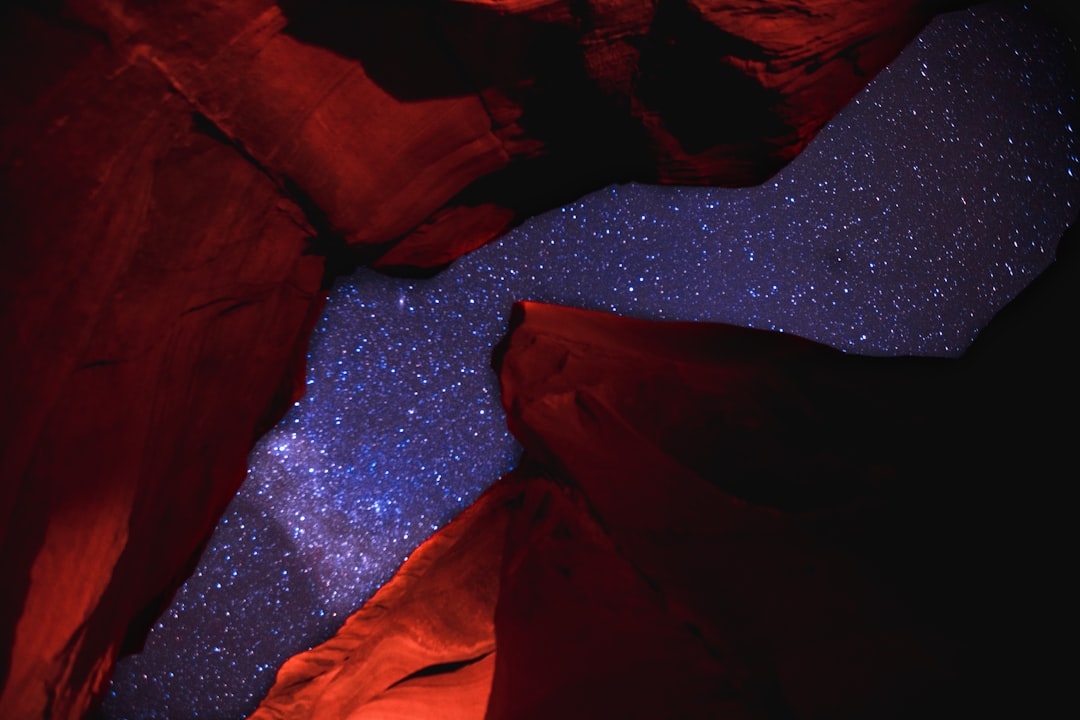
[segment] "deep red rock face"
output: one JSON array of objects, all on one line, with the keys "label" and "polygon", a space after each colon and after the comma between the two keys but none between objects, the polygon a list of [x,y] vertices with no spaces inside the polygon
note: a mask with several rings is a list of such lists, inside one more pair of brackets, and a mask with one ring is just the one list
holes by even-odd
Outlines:
[{"label": "deep red rock face", "polygon": [[[589,517],[589,531],[544,520],[549,536],[521,541],[522,569],[505,579],[496,615],[497,660],[488,717],[595,716],[596,709],[614,707],[613,717],[914,717],[935,712],[955,681],[953,643],[904,595],[912,579],[896,552],[919,554],[918,574],[934,575],[913,529],[900,519],[912,495],[918,442],[936,429],[910,421],[936,405],[953,373],[951,364],[928,360],[885,360],[854,357],[789,336],[707,324],[650,323],[527,302],[520,306],[498,364],[510,425],[531,458],[578,495]],[[591,548],[590,533],[608,546],[606,562]],[[557,658],[574,666],[564,674],[543,669]],[[934,534],[935,529],[920,521],[918,533]],[[564,627],[564,616],[581,622],[580,627]]]},{"label": "deep red rock face", "polygon": [[777,12],[754,3],[510,2],[318,3],[279,7],[268,0],[136,2],[75,0],[2,10],[3,63],[19,70],[0,88],[4,261],[0,270],[4,447],[0,457],[0,572],[5,584],[0,615],[0,706],[16,717],[80,718],[103,690],[116,655],[136,646],[184,577],[245,472],[246,457],[257,435],[278,420],[302,385],[306,338],[321,306],[325,273],[359,261],[415,273],[436,268],[492,239],[526,216],[613,181],[743,184],[762,180],[796,154],[833,113],[914,35],[931,12],[920,2],[803,0]]},{"label": "deep red rock face", "polygon": [[[0,668],[6,681],[0,701],[5,717],[80,716],[100,692],[133,620],[138,619],[134,642],[170,598],[244,475],[247,455],[256,434],[270,426],[303,384],[306,336],[319,311],[323,258],[305,255],[305,217],[282,199],[273,183],[234,149],[194,130],[191,104],[176,94],[150,62],[119,57],[82,29],[63,29],[26,14],[14,30],[40,39],[18,63],[60,78],[17,111],[19,122],[4,127],[5,183],[3,301],[4,362],[3,475],[0,520],[4,585],[0,630],[5,651]],[[55,47],[68,49],[68,56],[52,56]]]}]

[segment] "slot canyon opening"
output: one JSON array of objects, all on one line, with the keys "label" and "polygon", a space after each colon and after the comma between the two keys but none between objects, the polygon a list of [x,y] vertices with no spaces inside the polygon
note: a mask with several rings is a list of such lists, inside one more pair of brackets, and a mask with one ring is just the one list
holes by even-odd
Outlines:
[{"label": "slot canyon opening", "polygon": [[120,661],[99,718],[239,718],[252,712],[285,659],[328,638],[400,566],[410,552],[515,465],[520,448],[507,431],[489,355],[504,333],[512,301],[528,299],[652,319],[720,322],[790,333],[858,354],[959,357],[998,310],[1048,266],[1080,203],[1080,155],[1075,130],[1079,119],[1069,40],[1031,10],[993,3],[940,16],[823,130],[805,151],[766,184],[743,189],[614,185],[531,220],[428,279],[401,279],[362,269],[337,281],[310,344],[307,393],[251,453],[248,478],[219,524],[195,572],[151,633],[143,652]]}]

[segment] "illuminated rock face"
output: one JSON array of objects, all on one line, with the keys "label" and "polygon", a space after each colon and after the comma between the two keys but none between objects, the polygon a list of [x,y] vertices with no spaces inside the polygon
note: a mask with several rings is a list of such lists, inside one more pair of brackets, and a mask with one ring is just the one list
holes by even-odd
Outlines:
[{"label": "illuminated rock face", "polygon": [[19,70],[2,89],[3,209],[0,235],[8,240],[2,267],[3,397],[0,509],[1,605],[0,706],[15,717],[80,718],[100,695],[116,656],[135,647],[185,576],[244,473],[254,438],[278,420],[302,387],[306,339],[321,307],[326,276],[360,262],[411,272],[427,272],[492,239],[525,216],[616,180],[742,185],[763,179],[792,157],[870,76],[901,49],[930,16],[925,3],[809,1],[763,12],[760,3],[511,2],[319,3],[280,7],[266,0],[233,2],[73,0],[44,9],[3,9],[3,63]]}]

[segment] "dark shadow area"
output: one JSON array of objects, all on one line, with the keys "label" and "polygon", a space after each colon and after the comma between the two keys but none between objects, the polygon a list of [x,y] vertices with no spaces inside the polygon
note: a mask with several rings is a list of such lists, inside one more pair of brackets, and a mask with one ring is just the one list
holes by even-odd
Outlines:
[{"label": "dark shadow area", "polygon": [[[405,101],[478,94],[488,107],[495,133],[517,125],[509,134],[537,141],[537,150],[503,171],[484,177],[451,201],[451,205],[472,206],[486,201],[513,208],[521,219],[572,200],[614,181],[655,180],[655,167],[647,134],[637,117],[629,112],[624,100],[605,92],[588,76],[580,27],[585,18],[565,18],[560,22],[518,15],[507,15],[474,5],[413,0],[402,2],[327,0],[310,3],[283,0],[279,3],[289,22],[285,31],[297,39],[360,61],[369,77],[392,96]],[[406,46],[401,38],[414,39]]]},{"label": "dark shadow area", "polygon": [[995,682],[1029,690],[1042,689],[1027,700],[1035,715],[1050,714],[1071,683],[1066,664],[1058,661],[1057,646],[1068,643],[1077,594],[1068,580],[1076,539],[1073,502],[1068,501],[1078,465],[1076,412],[1080,397],[1075,347],[1080,309],[1080,226],[1074,222],[1059,245],[1056,261],[993,320],[960,361],[972,425],[954,428],[953,474],[962,479],[969,528],[953,528],[958,535],[975,532],[980,542],[957,568],[972,576],[969,613],[983,613],[987,623],[972,642],[991,686]]},{"label": "dark shadow area", "polygon": [[[701,153],[717,145],[741,147],[740,155],[768,157],[771,141],[791,133],[775,111],[784,99],[781,93],[766,89],[735,66],[733,60],[766,60],[761,47],[698,19],[696,12],[684,1],[659,3],[652,31],[640,44],[640,63],[639,98],[662,117],[671,133],[680,140],[683,149],[690,154]],[[722,97],[713,97],[705,88],[724,88]]]},{"label": "dark shadow area", "polygon": [[460,670],[483,660],[491,655],[491,651],[475,657],[455,662],[440,663],[428,666],[414,672],[395,682],[386,689],[389,690],[419,678],[424,678],[452,674]]}]

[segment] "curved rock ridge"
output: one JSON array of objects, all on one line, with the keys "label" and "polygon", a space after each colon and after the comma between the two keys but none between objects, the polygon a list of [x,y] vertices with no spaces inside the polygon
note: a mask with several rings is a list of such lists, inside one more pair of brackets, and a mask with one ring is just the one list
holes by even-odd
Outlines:
[{"label": "curved rock ridge", "polygon": [[488,697],[494,665],[495,642],[493,613],[499,590],[499,570],[504,561],[503,548],[510,509],[518,500],[520,488],[511,481],[494,486],[457,518],[418,548],[395,575],[356,613],[350,617],[334,637],[313,651],[296,655],[281,667],[274,687],[253,717],[289,719],[341,716],[343,707],[357,708],[356,718],[397,716],[465,718],[482,715]]},{"label": "curved rock ridge", "polygon": [[320,311],[327,280],[358,262],[427,273],[495,237],[524,217],[616,180],[742,184],[762,180],[797,153],[828,118],[915,34],[938,6],[921,2],[806,0],[764,10],[760,3],[506,2],[328,2],[55,0],[7,5],[1,12],[3,63],[18,70],[0,88],[0,157],[4,157],[0,236],[10,239],[0,273],[4,415],[0,422],[0,572],[6,584],[0,605],[0,707],[16,717],[82,718],[103,691],[116,656],[134,650],[186,575],[245,472],[247,452],[302,391],[307,337]]}]

